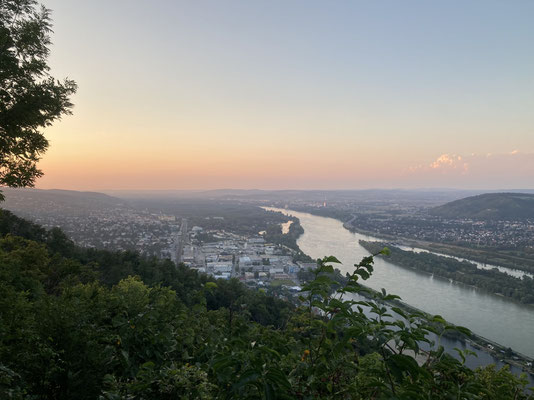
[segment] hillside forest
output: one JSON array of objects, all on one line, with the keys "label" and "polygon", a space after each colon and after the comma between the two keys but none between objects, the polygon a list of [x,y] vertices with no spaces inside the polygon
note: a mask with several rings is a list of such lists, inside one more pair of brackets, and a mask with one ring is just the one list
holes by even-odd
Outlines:
[{"label": "hillside forest", "polygon": [[[421,315],[385,306],[385,302],[398,297],[384,292],[365,297],[351,296],[365,290],[360,283],[373,273],[373,256],[364,258],[343,281],[333,279],[334,266],[339,262],[332,256],[319,260],[296,305],[262,291],[249,290],[237,280],[215,280],[167,260],[145,257],[133,252],[114,252],[77,247],[60,229],[46,230],[2,209],[0,218],[0,398],[12,399],[172,399],[176,398],[227,399],[532,399],[525,377],[516,377],[505,368],[499,370],[490,365],[473,371],[438,347],[436,351],[423,352],[420,347],[429,332],[440,334],[453,328],[468,334],[466,329],[450,327],[439,315],[428,320]],[[470,355],[460,352],[461,359]]]}]

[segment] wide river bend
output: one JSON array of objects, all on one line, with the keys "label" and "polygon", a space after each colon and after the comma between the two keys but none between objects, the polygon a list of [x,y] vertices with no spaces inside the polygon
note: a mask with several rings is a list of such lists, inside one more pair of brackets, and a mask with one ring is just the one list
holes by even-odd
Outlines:
[{"label": "wide river bend", "polygon": [[[464,285],[456,283],[427,274],[395,265],[380,258],[375,258],[375,270],[371,278],[364,283],[377,291],[384,287],[389,293],[400,295],[404,302],[431,314],[439,314],[451,323],[467,327],[477,334],[515,350],[530,357],[534,357],[534,308],[516,303],[506,298],[495,295]],[[334,255],[343,263],[338,268],[344,273],[352,270],[353,265],[369,254],[363,247],[359,245],[359,240],[381,240],[373,237],[351,232],[344,228],[341,221],[290,210],[266,207],[267,210],[275,211],[299,218],[304,232],[297,241],[301,250],[313,258],[321,258],[327,255]]]}]

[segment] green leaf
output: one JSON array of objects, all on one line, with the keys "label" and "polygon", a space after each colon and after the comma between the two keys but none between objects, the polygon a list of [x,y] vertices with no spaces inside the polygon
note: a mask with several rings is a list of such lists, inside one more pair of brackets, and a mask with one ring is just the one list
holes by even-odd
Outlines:
[{"label": "green leaf", "polygon": [[331,274],[334,273],[334,269],[333,266],[329,265],[320,265],[317,270],[318,272]]},{"label": "green leaf", "polygon": [[390,249],[388,247],[384,247],[379,253],[379,254],[387,256],[390,256],[391,254]]},{"label": "green leaf", "polygon": [[405,318],[407,318],[407,317],[404,311],[401,309],[397,307],[393,307],[390,309],[396,313]]},{"label": "green leaf", "polygon": [[370,275],[368,272],[362,269],[359,269],[355,271],[355,274],[359,275],[365,280],[369,279]]},{"label": "green leaf", "polygon": [[447,325],[447,323],[445,319],[439,315],[434,315],[432,319],[433,322],[438,322],[442,324]]},{"label": "green leaf", "polygon": [[332,256],[326,256],[328,257],[324,257],[321,261],[323,263],[334,263],[341,264],[341,260],[340,262],[336,257]]},{"label": "green leaf", "polygon": [[462,326],[456,326],[455,328],[458,332],[462,333],[467,336],[470,337],[472,336],[472,332],[467,328]]},{"label": "green leaf", "polygon": [[292,387],[288,380],[286,375],[279,369],[271,369],[267,372],[266,377],[266,379],[274,383],[278,386],[288,390]]},{"label": "green leaf", "polygon": [[241,375],[238,382],[234,385],[234,390],[238,390],[243,387],[247,385],[252,384],[257,381],[260,376],[260,373],[253,369],[250,369],[241,374]]},{"label": "green leaf", "polygon": [[465,364],[466,358],[462,350],[458,349],[460,348],[455,347],[454,349],[458,354],[460,357],[462,361],[462,365]]},{"label": "green leaf", "polygon": [[271,355],[278,360],[282,359],[281,358],[280,354],[276,351],[266,346],[262,346],[258,348],[260,349],[260,351],[266,354]]},{"label": "green leaf", "polygon": [[409,372],[412,376],[416,376],[420,373],[420,368],[415,359],[409,356],[402,354],[395,354],[390,356],[387,362],[391,365],[397,367],[398,370],[403,371]]}]

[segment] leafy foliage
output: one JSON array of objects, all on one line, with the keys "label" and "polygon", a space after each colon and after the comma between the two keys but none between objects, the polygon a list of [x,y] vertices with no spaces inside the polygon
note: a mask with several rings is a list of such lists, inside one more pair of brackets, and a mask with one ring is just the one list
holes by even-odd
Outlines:
[{"label": "leafy foliage", "polygon": [[15,187],[32,186],[35,179],[43,174],[35,165],[48,147],[48,142],[40,130],[65,114],[69,114],[72,107],[69,97],[76,92],[76,83],[68,78],[61,82],[50,76],[47,61],[49,53],[51,25],[49,10],[43,7],[39,8],[36,0],[1,0],[0,6],[0,185]]},{"label": "leafy foliage", "polygon": [[285,302],[262,293],[248,290],[237,281],[213,281],[182,266],[128,252],[116,253],[77,248],[59,231],[45,231],[3,211],[0,217],[0,227],[12,227],[26,238],[3,231],[0,242],[0,398],[21,399],[153,399],[195,398],[204,399],[490,399],[526,399],[525,380],[514,376],[506,369],[497,370],[491,366],[473,371],[442,350],[423,352],[421,347],[430,331],[440,335],[450,327],[438,315],[431,320],[385,304],[398,297],[384,292],[368,294],[360,283],[372,274],[374,256],[365,257],[345,279],[335,279],[334,268],[339,262],[335,257],[324,257],[302,290],[300,305],[297,309]]}]

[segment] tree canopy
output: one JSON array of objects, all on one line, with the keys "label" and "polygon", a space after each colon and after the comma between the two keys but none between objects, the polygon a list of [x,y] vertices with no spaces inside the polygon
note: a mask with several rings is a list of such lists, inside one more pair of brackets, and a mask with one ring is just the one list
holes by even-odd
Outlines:
[{"label": "tree canopy", "polygon": [[[42,176],[42,171],[37,168],[37,163],[47,149],[49,144],[42,131],[63,115],[70,114],[73,105],[70,101],[70,97],[77,89],[76,83],[71,79],[58,80],[51,76],[47,62],[49,54],[51,27],[50,11],[33,0],[0,0],[0,186],[17,187],[33,186],[35,179]],[[4,199],[0,192],[0,200]]]},{"label": "tree canopy", "polygon": [[[1,399],[232,399],[345,399],[349,400],[386,399],[413,400],[443,399],[524,400],[533,398],[525,376],[516,377],[507,367],[498,369],[491,365],[471,370],[464,363],[470,351],[457,349],[460,359],[450,356],[439,343],[441,336],[454,328],[458,334],[468,333],[465,328],[451,326],[440,316],[429,316],[388,305],[396,296],[382,292],[367,292],[360,283],[373,273],[373,256],[366,257],[342,280],[335,276],[334,267],[339,261],[333,257],[324,257],[304,284],[298,304],[293,305],[262,291],[250,290],[236,280],[214,280],[182,265],[129,252],[112,252],[78,247],[59,230],[46,230],[1,209],[0,217],[0,388]],[[438,346],[429,345],[437,339]]]}]

